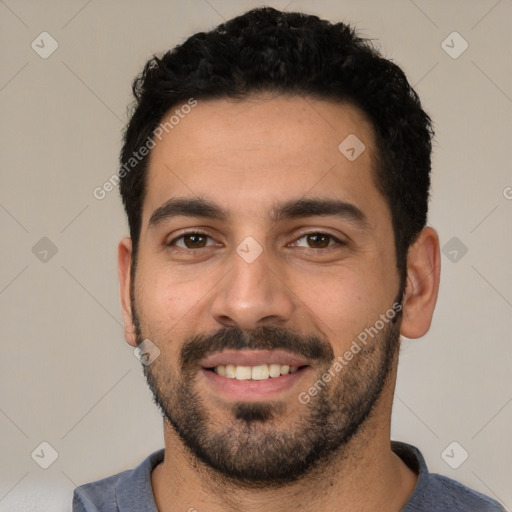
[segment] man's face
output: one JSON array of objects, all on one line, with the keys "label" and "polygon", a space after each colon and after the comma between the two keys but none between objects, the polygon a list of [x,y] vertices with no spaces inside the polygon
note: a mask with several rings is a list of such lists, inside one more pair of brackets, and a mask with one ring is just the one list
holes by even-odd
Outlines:
[{"label": "man's face", "polygon": [[[150,160],[133,292],[138,343],[149,338],[161,353],[144,371],[159,407],[184,443],[199,459],[228,476],[248,482],[281,482],[293,480],[342,449],[359,429],[381,397],[398,348],[399,322],[376,323],[392,306],[400,291],[389,206],[374,184],[375,141],[371,126],[355,107],[307,98],[255,98],[241,102],[224,100],[202,101],[153,148]],[[373,333],[341,370],[333,370],[333,362],[352,348],[359,335],[373,325]],[[354,160],[354,134],[366,147]],[[317,393],[309,393],[309,402],[297,399],[316,384]],[[349,147],[338,147],[350,135]],[[322,378],[331,369],[331,379]]]}]

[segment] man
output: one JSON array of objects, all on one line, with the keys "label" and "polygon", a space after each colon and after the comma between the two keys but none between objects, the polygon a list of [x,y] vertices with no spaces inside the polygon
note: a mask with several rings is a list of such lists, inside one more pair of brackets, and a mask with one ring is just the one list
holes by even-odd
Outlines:
[{"label": "man", "polygon": [[432,124],[402,72],[344,24],[331,24],[312,16],[263,8],[248,12],[207,33],[198,33],[164,56],[150,60],[134,84],[136,106],[124,136],[119,183],[132,235],[119,244],[119,271],[126,341],[140,350],[145,376],[164,417],[165,449],[152,454],[134,470],[77,488],[74,497],[74,511],[261,511],[266,510],[339,511],[503,511],[498,503],[445,477],[429,473],[421,453],[414,446],[390,441],[390,421],[401,335],[415,339],[428,332],[437,298],[440,272],[439,240],[435,230],[427,226]]}]

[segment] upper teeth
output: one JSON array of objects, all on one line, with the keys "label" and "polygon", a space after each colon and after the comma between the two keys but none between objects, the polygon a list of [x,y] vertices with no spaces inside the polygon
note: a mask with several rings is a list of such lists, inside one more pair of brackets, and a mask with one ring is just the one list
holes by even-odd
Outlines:
[{"label": "upper teeth", "polygon": [[250,366],[220,365],[214,368],[215,372],[224,377],[241,380],[264,380],[270,377],[277,377],[295,372],[298,368],[298,367],[276,364],[262,364],[264,365]]}]

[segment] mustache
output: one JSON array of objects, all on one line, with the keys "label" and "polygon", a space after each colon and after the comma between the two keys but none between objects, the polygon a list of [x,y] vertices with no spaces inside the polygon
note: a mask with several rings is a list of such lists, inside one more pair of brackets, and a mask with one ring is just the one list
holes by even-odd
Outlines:
[{"label": "mustache", "polygon": [[200,360],[224,350],[240,350],[244,349],[255,350],[274,350],[281,349],[310,360],[322,363],[330,363],[334,358],[334,352],[328,341],[313,335],[304,335],[300,333],[276,327],[264,326],[250,332],[244,331],[237,327],[221,329],[211,334],[199,334],[189,338],[184,343],[180,352],[180,362],[183,370],[196,365]]}]

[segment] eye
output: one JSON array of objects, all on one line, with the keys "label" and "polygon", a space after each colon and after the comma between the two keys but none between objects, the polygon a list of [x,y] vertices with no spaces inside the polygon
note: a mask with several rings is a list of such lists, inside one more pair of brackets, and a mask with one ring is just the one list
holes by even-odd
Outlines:
[{"label": "eye", "polygon": [[204,233],[200,232],[189,232],[181,235],[177,237],[167,244],[169,246],[176,246],[182,249],[199,249],[207,247],[216,244],[207,244],[208,239],[213,242],[213,239],[208,235]]},{"label": "eye", "polygon": [[[326,233],[318,232],[303,234],[293,245],[304,247],[312,249],[324,249],[332,246],[338,244],[343,245],[345,244],[335,237]],[[304,239],[307,245],[303,245],[299,244],[299,241]]]},{"label": "eye", "polygon": [[[201,232],[187,232],[175,238],[166,245],[170,247],[178,247],[179,249],[186,250],[200,249],[218,245],[214,241],[208,234]],[[307,233],[298,238],[292,245],[309,249],[326,249],[335,245],[346,245],[342,241],[330,234],[319,232]]]}]

